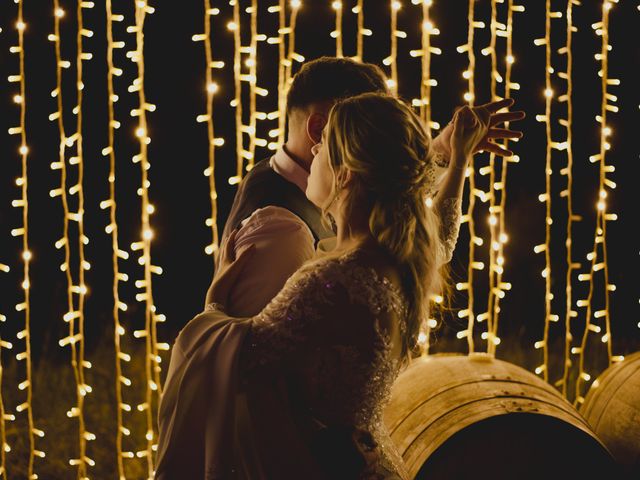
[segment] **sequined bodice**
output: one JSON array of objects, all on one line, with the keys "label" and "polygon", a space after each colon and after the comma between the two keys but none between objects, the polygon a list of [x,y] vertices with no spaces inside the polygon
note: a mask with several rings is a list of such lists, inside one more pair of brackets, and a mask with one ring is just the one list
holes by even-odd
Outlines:
[{"label": "sequined bodice", "polygon": [[[311,412],[322,422],[344,424],[370,429],[380,421],[381,404],[397,374],[399,359],[393,356],[394,343],[400,340],[399,333],[405,329],[405,307],[400,292],[385,278],[378,277],[374,269],[360,265],[356,255],[352,253],[342,257],[324,262],[311,269],[306,269],[293,276],[282,291],[255,320],[249,340],[250,348],[247,354],[247,365],[249,369],[268,362],[274,355],[279,356],[293,344],[304,345],[294,363],[287,366],[298,379]],[[279,319],[285,319],[285,325],[277,323]],[[287,329],[286,323],[297,323]],[[283,335],[283,328],[289,330]]]}]

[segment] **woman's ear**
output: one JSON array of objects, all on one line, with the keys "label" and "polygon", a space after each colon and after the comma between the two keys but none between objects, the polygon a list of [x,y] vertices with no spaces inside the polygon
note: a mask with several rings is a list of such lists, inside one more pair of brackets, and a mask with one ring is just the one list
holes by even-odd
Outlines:
[{"label": "woman's ear", "polygon": [[306,127],[307,135],[312,144],[317,144],[321,140],[322,132],[327,122],[327,118],[323,113],[313,112],[307,119]]}]

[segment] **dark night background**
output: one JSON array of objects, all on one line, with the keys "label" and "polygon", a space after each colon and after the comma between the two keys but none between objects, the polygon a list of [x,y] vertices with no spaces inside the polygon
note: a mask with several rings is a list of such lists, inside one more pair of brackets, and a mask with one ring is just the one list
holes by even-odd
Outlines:
[{"label": "dark night background", "polygon": [[[168,322],[159,326],[159,340],[171,343],[179,329],[201,309],[212,272],[212,259],[203,252],[212,235],[204,220],[210,215],[208,180],[201,174],[208,164],[206,123],[196,123],[196,115],[206,113],[204,44],[191,42],[191,35],[203,32],[203,2],[158,2],[145,24],[146,91],[149,102],[158,105],[155,113],[149,113],[151,201],[157,209],[151,220],[155,235],[152,245],[153,264],[163,266],[164,274],[153,278],[155,303]],[[545,48],[533,46],[533,40],[544,36],[544,1],[524,1],[526,13],[514,13],[514,79],[522,88],[512,93],[518,108],[527,111],[528,119],[518,124],[526,137],[513,146],[522,162],[510,165],[507,188],[507,243],[504,280],[514,285],[502,303],[500,336],[505,340],[498,350],[532,350],[532,343],[541,338],[544,319],[544,256],[533,254],[533,246],[544,242],[544,206],[536,197],[545,190],[545,129],[534,117],[544,112]],[[32,315],[33,357],[67,361],[68,350],[59,348],[56,341],[66,335],[66,280],[58,268],[63,258],[53,243],[63,235],[61,198],[49,198],[49,190],[59,186],[59,171],[52,171],[48,164],[58,160],[58,128],[46,117],[57,109],[50,92],[55,86],[55,55],[47,35],[53,31],[53,3],[32,1],[25,4],[29,178]],[[613,132],[607,163],[617,166],[611,177],[619,185],[608,197],[608,210],[619,214],[619,221],[608,224],[608,245],[611,280],[618,288],[611,296],[614,353],[627,353],[639,347],[639,240],[635,233],[640,210],[637,198],[638,167],[639,41],[640,13],[635,2],[623,0],[611,11],[610,77],[622,79],[622,86],[609,88],[618,98],[619,113],[608,113]],[[102,1],[84,12],[84,25],[96,33],[84,41],[84,49],[95,56],[85,63],[84,118],[86,232],[91,241],[85,250],[92,267],[85,280],[90,290],[86,305],[87,359],[101,338],[112,338],[111,239],[104,231],[109,211],[99,209],[99,202],[108,198],[108,159],[99,153],[107,144],[106,52],[105,15]],[[574,259],[588,269],[585,257],[593,244],[598,167],[587,159],[599,151],[599,127],[594,117],[599,114],[601,93],[594,54],[600,52],[600,41],[590,26],[600,20],[600,1],[586,0],[574,9],[574,84],[574,142],[575,168],[574,211],[585,218],[574,227]],[[19,136],[7,136],[7,128],[18,125],[19,108],[11,101],[18,85],[6,83],[0,99],[2,170],[0,177],[0,262],[11,265],[11,274],[0,274],[0,311],[9,317],[0,334],[14,343],[13,355],[24,348],[14,333],[23,328],[24,316],[13,307],[22,300],[21,238],[10,237],[11,229],[20,226],[20,210],[10,204],[20,193],[13,180],[20,175]],[[115,52],[115,64],[125,72],[113,80],[120,100],[116,105],[116,118],[124,124],[116,133],[118,219],[123,250],[140,237],[140,202],[136,192],[140,182],[140,167],[129,160],[139,149],[129,109],[136,107],[137,95],[126,92],[137,71],[124,52],[134,49],[135,36],[125,30],[133,21],[133,2],[114,2],[114,12],[124,14],[127,20],[114,26],[115,41],[126,41],[128,46]],[[442,34],[431,38],[444,54],[432,58],[432,74],[440,84],[432,90],[434,120],[446,125],[467,87],[461,73],[467,66],[467,57],[454,49],[467,41],[467,0],[435,0],[431,18]],[[222,228],[236,189],[226,182],[235,171],[234,118],[229,102],[233,97],[233,37],[226,27],[233,15],[228,2],[212,2],[222,12],[213,18],[213,59],[226,61],[225,69],[212,71],[220,90],[214,102],[215,135],[227,139],[224,146],[216,150],[219,203],[218,225]],[[298,16],[295,50],[307,59],[335,54],[335,42],[329,35],[335,20],[330,1],[306,0]],[[564,318],[566,201],[558,195],[567,182],[558,172],[566,165],[566,152],[554,151],[552,248],[553,256],[553,312]],[[405,1],[398,17],[399,29],[407,31],[408,39],[398,39],[399,93],[408,100],[418,95],[421,59],[409,57],[409,50],[420,48],[421,7]],[[365,26],[375,33],[364,40],[365,60],[380,64],[389,54],[389,2],[365,0]],[[62,20],[63,57],[73,63],[63,74],[66,129],[73,133],[75,96],[75,4],[62,1],[67,14]],[[0,66],[3,79],[18,72],[18,56],[8,52],[17,42],[15,3],[6,1],[0,7]],[[275,111],[278,47],[261,41],[258,51],[258,86],[270,89],[269,97],[258,97],[258,111]],[[121,298],[131,307],[121,318],[128,331],[144,327],[144,305],[135,301],[134,281],[143,275],[135,254],[119,264],[131,281],[121,284]],[[489,43],[489,28],[476,30],[476,88],[478,104],[489,100],[490,57],[479,54]],[[344,1],[344,54],[355,55],[355,1]],[[565,44],[565,18],[553,20],[553,64],[557,72],[565,70],[566,57],[556,53]],[[259,1],[259,33],[277,37],[277,15],[266,11],[276,1]],[[465,279],[468,232],[464,225],[453,266],[454,279]],[[564,141],[565,131],[556,120],[565,117],[566,104],[553,101],[554,141]],[[438,341],[442,342],[463,327],[455,315],[448,315]],[[485,271],[477,274],[477,314],[486,303]],[[489,23],[490,1],[477,1],[476,19]],[[488,205],[478,203],[478,226],[487,242],[486,221]],[[587,283],[578,281],[574,276],[574,299],[586,298]],[[278,125],[276,120],[258,122],[260,138]],[[504,72],[505,40],[498,38],[499,71]],[[563,321],[552,325],[552,341],[563,338]],[[553,75],[556,96],[565,92],[565,81]],[[580,335],[586,309],[579,308],[575,336]],[[590,355],[602,356],[602,344],[596,341]],[[499,21],[506,22],[506,3],[499,5]],[[565,10],[566,1],[553,1],[553,10]],[[269,155],[267,149],[257,149],[256,160]],[[467,303],[460,293],[454,298],[457,307]],[[488,163],[487,155],[476,157],[479,167]],[[243,32],[248,34],[248,15],[243,14]],[[71,165],[69,187],[78,169]],[[597,294],[593,303],[599,309],[603,299]],[[455,345],[464,350],[466,342],[454,339]],[[478,180],[488,190],[488,176]],[[72,222],[71,239],[78,233]]]}]

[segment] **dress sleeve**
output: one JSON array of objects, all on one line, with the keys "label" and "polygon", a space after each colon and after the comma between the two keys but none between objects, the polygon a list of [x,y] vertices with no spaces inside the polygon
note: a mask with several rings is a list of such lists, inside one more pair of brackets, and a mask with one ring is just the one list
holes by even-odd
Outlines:
[{"label": "dress sleeve", "polygon": [[236,256],[249,246],[255,244],[256,251],[245,267],[243,274],[236,283],[230,293],[227,305],[227,313],[240,317],[256,316],[282,288],[289,277],[314,255],[314,239],[310,230],[303,220],[284,208],[273,206],[269,206],[255,211],[249,218],[244,221],[236,236],[235,251]]},{"label": "dress sleeve", "polygon": [[448,198],[443,201],[443,205],[441,221],[441,237],[443,249],[442,254],[443,264],[448,263],[452,258],[458,238],[462,214],[461,209],[462,201],[458,198]]},{"label": "dress sleeve", "polygon": [[441,132],[441,133],[432,140],[430,152],[431,171],[429,175],[427,191],[426,193],[428,197],[435,197],[447,175],[451,157],[450,139],[452,131],[451,125],[447,125]]},{"label": "dress sleeve", "polygon": [[398,297],[392,294],[391,286],[387,280],[378,278],[366,269],[343,265],[333,259],[323,264],[310,265],[290,278],[283,289],[265,308],[262,312],[251,319],[252,324],[241,353],[241,368],[246,371],[254,371],[295,361],[302,353],[326,344],[357,344],[372,335],[388,334],[393,311],[400,312],[403,307]]}]

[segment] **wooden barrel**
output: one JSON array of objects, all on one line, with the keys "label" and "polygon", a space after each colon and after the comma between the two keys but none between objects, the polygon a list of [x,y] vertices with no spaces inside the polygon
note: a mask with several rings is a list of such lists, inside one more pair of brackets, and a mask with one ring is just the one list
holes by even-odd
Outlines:
[{"label": "wooden barrel", "polygon": [[385,413],[385,424],[405,462],[411,478],[430,480],[480,478],[502,479],[579,478],[612,478],[613,461],[609,453],[574,407],[551,386],[531,373],[513,364],[479,355],[436,355],[414,361],[399,377],[393,387],[390,401]]},{"label": "wooden barrel", "polygon": [[625,473],[625,477],[636,479],[640,478],[640,351],[626,357],[624,361],[614,364],[602,373],[592,385],[580,410],[584,417],[602,441],[609,449],[616,460],[622,467]]}]

